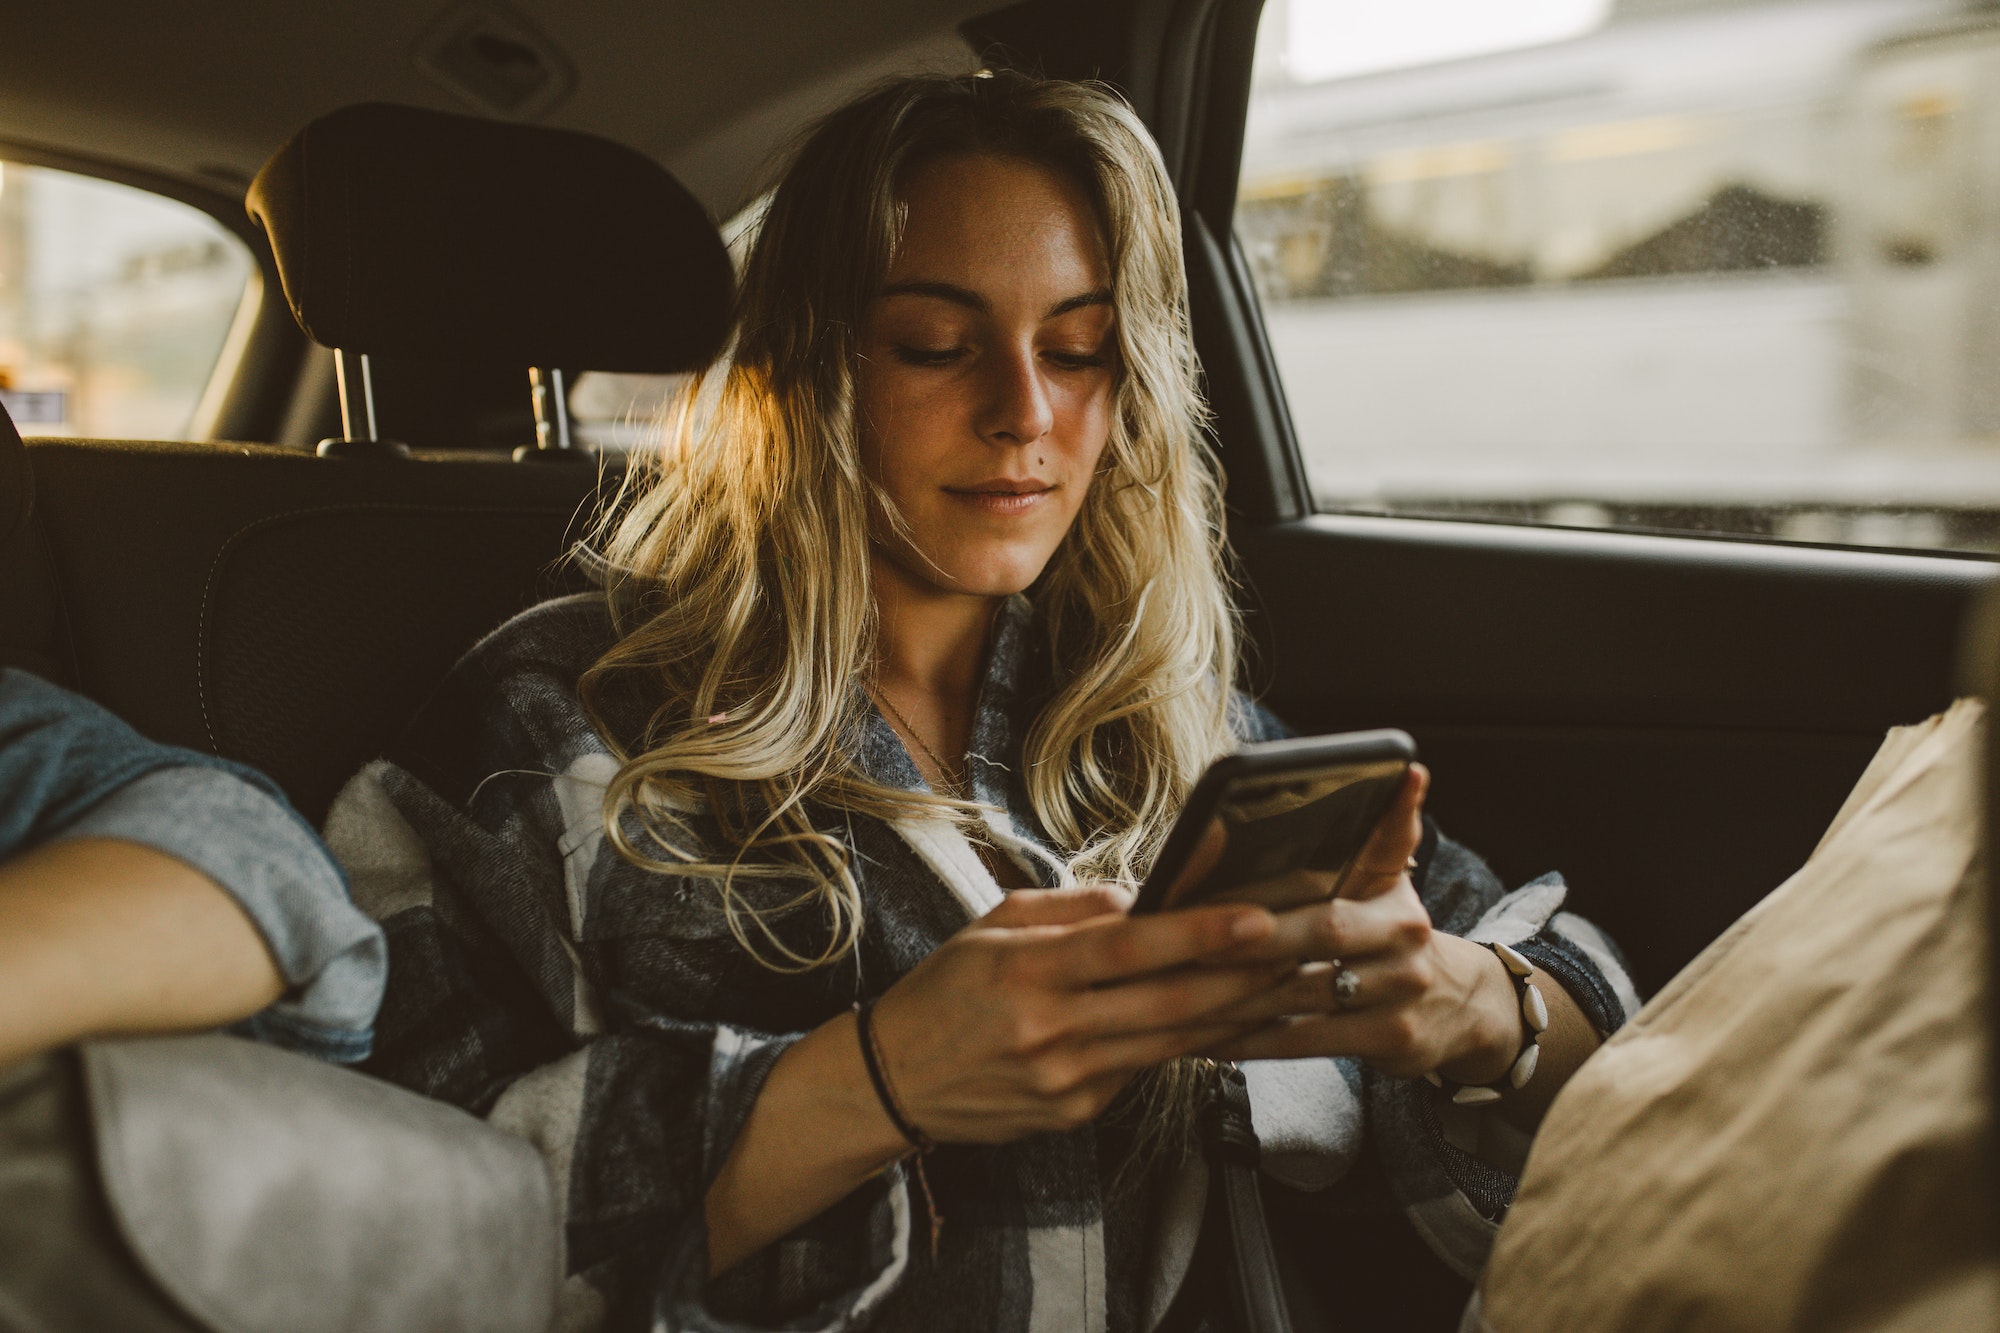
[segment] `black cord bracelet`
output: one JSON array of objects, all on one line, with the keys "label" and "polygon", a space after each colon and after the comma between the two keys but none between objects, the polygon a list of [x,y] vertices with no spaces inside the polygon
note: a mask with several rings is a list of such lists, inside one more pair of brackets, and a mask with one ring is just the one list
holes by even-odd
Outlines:
[{"label": "black cord bracelet", "polygon": [[881,1063],[880,1052],[872,1026],[872,1017],[875,998],[855,1003],[854,1009],[860,1048],[867,1074],[890,1121],[907,1142],[920,1153],[927,1153],[935,1147],[934,1142],[908,1121],[895,1097]]},{"label": "black cord bracelet", "polygon": [[854,1004],[858,1038],[865,1069],[886,1114],[896,1129],[915,1151],[914,1171],[923,1199],[930,1226],[930,1250],[934,1263],[939,1253],[944,1221],[924,1168],[924,1159],[937,1145],[910,1122],[902,1111],[888,1080],[872,1025],[874,997]]}]

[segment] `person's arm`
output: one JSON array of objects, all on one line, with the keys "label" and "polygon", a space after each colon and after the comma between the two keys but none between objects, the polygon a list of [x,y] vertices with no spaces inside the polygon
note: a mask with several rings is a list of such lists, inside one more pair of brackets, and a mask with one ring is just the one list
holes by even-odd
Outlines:
[{"label": "person's arm", "polygon": [[[907,1121],[935,1142],[1005,1143],[1031,1133],[1072,1129],[1094,1118],[1137,1072],[1244,1030],[1211,1017],[1291,974],[1292,963],[1207,968],[1185,967],[1270,934],[1274,919],[1259,907],[1223,905],[1139,918],[1124,916],[1130,896],[1100,885],[1080,890],[1017,891],[985,918],[951,938],[881,997],[873,1020],[885,1074]],[[842,1015],[799,1040],[776,1061],[706,1199],[710,1273],[718,1273],[823,1212],[910,1151],[867,1077],[854,1016]]]},{"label": "person's arm", "polygon": [[207,1028],[242,1019],[274,1001],[285,983],[260,934],[230,894],[202,872],[149,846],[109,839],[84,838],[55,842],[0,864],[0,1065],[82,1039],[105,1035]]},{"label": "person's arm", "polygon": [[[344,877],[319,838],[266,776],[216,757],[153,742],[95,702],[21,671],[0,669],[0,866],[8,871],[0,919],[0,1052],[17,1054],[100,1033],[195,1029],[245,1019],[243,1033],[332,1061],[351,1062],[367,1055],[387,964],[381,929],[352,905]],[[111,842],[126,850],[85,853],[60,850],[72,842]],[[261,970],[275,966],[279,992],[269,993]],[[239,985],[247,973],[260,978],[253,988]]]},{"label": "person's arm", "polygon": [[[1440,1064],[1438,1072],[1460,1084],[1493,1084],[1508,1075],[1525,1042],[1518,992],[1504,966],[1492,949],[1438,931],[1434,936],[1436,955],[1441,961],[1455,957],[1455,987],[1465,995],[1463,1011],[1470,1017],[1463,1032],[1464,1050],[1456,1060]],[[1548,1012],[1548,1027],[1539,1035],[1535,1074],[1524,1088],[1507,1090],[1501,1101],[1492,1105],[1492,1113],[1531,1133],[1568,1080],[1601,1043],[1601,1037],[1562,983],[1538,968],[1533,980]]]}]

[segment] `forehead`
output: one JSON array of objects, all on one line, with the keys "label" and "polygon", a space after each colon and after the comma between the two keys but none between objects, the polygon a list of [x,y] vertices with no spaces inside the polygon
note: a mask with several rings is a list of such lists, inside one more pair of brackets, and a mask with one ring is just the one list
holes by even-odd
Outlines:
[{"label": "forehead", "polygon": [[918,166],[899,192],[904,214],[901,239],[887,275],[887,281],[931,280],[952,282],[985,292],[1001,288],[1031,287],[1038,291],[1060,286],[1064,296],[1109,285],[1109,264],[1101,222],[1085,189],[1068,174],[1026,159],[985,154],[954,154]]}]

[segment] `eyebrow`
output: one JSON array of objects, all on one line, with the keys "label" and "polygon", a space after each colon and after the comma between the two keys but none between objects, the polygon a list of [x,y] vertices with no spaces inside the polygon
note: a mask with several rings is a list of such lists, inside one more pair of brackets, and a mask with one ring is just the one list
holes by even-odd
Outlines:
[{"label": "eyebrow", "polygon": [[[884,297],[907,295],[924,296],[953,303],[983,314],[991,312],[991,303],[978,293],[958,285],[940,281],[916,280],[889,285],[880,293]],[[1052,305],[1042,318],[1052,319],[1081,308],[1113,304],[1112,292],[1107,288],[1098,289],[1066,298]]]}]

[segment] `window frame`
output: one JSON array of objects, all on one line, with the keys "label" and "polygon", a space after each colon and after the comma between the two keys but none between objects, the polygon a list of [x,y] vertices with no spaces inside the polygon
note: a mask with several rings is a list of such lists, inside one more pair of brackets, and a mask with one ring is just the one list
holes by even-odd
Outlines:
[{"label": "window frame", "polygon": [[1233,518],[1261,525],[1299,520],[1315,514],[1303,457],[1250,271],[1233,229],[1257,31],[1263,15],[1263,0],[1183,0],[1168,28],[1179,36],[1179,50],[1169,48],[1161,61],[1161,113],[1152,119],[1181,198],[1194,341],[1205,375],[1217,450],[1229,477],[1228,497]]}]

